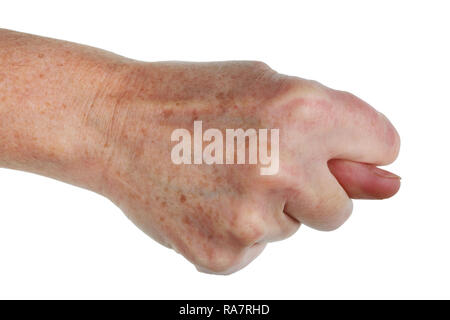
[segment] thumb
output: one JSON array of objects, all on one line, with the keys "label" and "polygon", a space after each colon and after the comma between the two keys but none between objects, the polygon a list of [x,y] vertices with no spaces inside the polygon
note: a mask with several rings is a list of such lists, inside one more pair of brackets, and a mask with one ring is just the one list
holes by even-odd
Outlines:
[{"label": "thumb", "polygon": [[328,166],[331,172],[336,178],[351,199],[381,199],[388,198],[396,194],[400,187],[400,177],[394,174],[370,164],[356,162],[345,160],[333,159],[328,162]]}]

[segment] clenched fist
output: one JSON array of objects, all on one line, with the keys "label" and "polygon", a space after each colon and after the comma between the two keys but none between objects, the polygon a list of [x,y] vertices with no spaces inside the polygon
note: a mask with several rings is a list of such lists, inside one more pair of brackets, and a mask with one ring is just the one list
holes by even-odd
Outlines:
[{"label": "clenched fist", "polygon": [[[295,233],[301,223],[320,230],[332,230],[340,226],[352,212],[352,198],[382,199],[395,194],[400,186],[399,177],[376,167],[394,162],[399,150],[399,136],[386,117],[353,95],[330,89],[316,82],[279,74],[260,62],[181,63],[177,62],[143,63],[79,45],[0,30],[0,135],[5,142],[0,148],[0,165],[7,167],[36,172],[88,188],[106,196],[119,206],[132,221],[154,239],[183,255],[201,271],[224,274],[234,272],[245,266],[260,253],[268,242],[284,239]],[[251,137],[244,137],[244,159],[239,160],[239,142],[230,154],[227,131],[231,129],[256,133],[255,144],[259,150],[252,159]],[[261,141],[266,143],[266,152],[276,164],[276,170],[269,174],[260,173],[271,164],[261,162]],[[174,149],[177,143],[185,144],[179,155],[184,161],[173,162]],[[217,148],[209,153],[216,161],[199,160],[213,142]],[[188,138],[173,139],[175,130],[190,134]],[[194,132],[200,122],[202,132]],[[265,138],[260,135],[265,129],[268,134]]]}]

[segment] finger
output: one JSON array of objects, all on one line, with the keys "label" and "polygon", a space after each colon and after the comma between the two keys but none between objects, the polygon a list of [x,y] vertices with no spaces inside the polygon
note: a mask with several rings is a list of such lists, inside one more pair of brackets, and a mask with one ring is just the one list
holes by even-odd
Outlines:
[{"label": "finger", "polygon": [[297,220],[285,212],[281,211],[276,214],[273,219],[272,226],[268,231],[262,240],[262,241],[267,242],[273,242],[283,240],[288,238],[297,232],[301,225],[301,223]]},{"label": "finger", "polygon": [[283,211],[280,215],[280,220],[283,220],[279,223],[282,228],[279,228],[283,231],[279,233],[271,236],[270,235],[266,238],[268,242],[273,242],[283,240],[288,238],[297,232],[301,225],[299,221],[287,214]]},{"label": "finger", "polygon": [[285,198],[275,194],[268,194],[264,196],[266,200],[269,199],[272,201],[265,201],[262,199],[258,202],[261,206],[259,209],[262,214],[261,218],[262,218],[266,227],[263,237],[256,242],[273,242],[283,240],[291,236],[298,230],[301,225],[299,221],[284,212],[285,206]]},{"label": "finger", "polygon": [[299,186],[299,190],[291,193],[288,197],[285,208],[285,212],[302,223],[310,227],[320,230],[327,231],[336,229],[346,221],[350,215],[352,210],[352,202],[347,195],[345,191],[339,184],[325,164],[309,172],[309,176],[304,177],[305,183]]},{"label": "finger", "polygon": [[385,170],[380,169],[373,165],[343,160],[330,160],[328,163],[330,170],[347,193],[350,198],[359,199],[381,199],[388,198],[396,194],[400,187],[400,177]]},{"label": "finger", "polygon": [[300,222],[283,211],[285,207],[285,197],[279,194],[270,192],[259,195],[254,198],[248,198],[250,201],[241,212],[243,213],[234,221],[241,228],[235,228],[233,233],[231,233],[233,240],[240,246],[247,248],[252,246],[257,243],[264,243],[277,241],[285,239],[294,234],[300,228]]},{"label": "finger", "polygon": [[391,163],[397,158],[400,145],[400,139],[396,130],[387,118],[365,102],[350,93],[329,89],[328,92],[331,102],[331,108],[328,112],[332,111],[333,117],[331,123],[332,129],[327,140],[331,158],[347,159],[355,161],[380,165],[385,165]]}]

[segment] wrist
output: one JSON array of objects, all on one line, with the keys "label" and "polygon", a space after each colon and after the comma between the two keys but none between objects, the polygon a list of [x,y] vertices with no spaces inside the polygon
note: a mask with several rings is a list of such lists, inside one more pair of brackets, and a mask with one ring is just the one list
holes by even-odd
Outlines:
[{"label": "wrist", "polygon": [[[120,93],[129,72],[128,61],[122,58],[91,51],[87,48],[72,44],[43,39],[36,47],[32,43],[20,51],[14,50],[15,44],[12,40],[8,43],[0,43],[6,47],[5,55],[1,56],[0,74],[6,86],[0,86],[0,167],[22,170],[37,173],[101,192],[101,188],[105,151],[105,133],[111,132],[117,115],[114,109],[119,105]],[[7,52],[11,49],[14,54]]]},{"label": "wrist", "polygon": [[142,77],[136,63],[123,59],[97,63],[90,65],[84,70],[78,70],[81,81],[89,86],[78,86],[68,98],[68,104],[74,107],[64,120],[63,139],[66,149],[59,153],[60,166],[57,178],[106,195],[111,187],[110,172],[120,160],[120,147],[123,143],[123,138],[129,136],[129,126],[134,124],[128,121],[129,114],[132,110],[135,98],[139,93]]}]

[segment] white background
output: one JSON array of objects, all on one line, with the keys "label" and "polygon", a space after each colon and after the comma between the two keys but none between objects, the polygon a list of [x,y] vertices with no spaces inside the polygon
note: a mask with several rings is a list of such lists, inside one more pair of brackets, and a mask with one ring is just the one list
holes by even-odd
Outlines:
[{"label": "white background", "polygon": [[188,60],[197,61],[247,59],[264,61],[279,72],[317,80],[331,87],[353,92],[387,115],[399,131],[402,141],[400,158],[388,168],[402,176],[402,188],[395,198],[382,201],[356,201],[352,218],[336,232],[324,233],[303,227],[290,239],[270,245],[260,257],[244,270],[228,277],[200,274],[179,255],[157,244],[140,231],[108,200],[90,192],[36,175],[0,169],[0,298],[250,298],[450,298],[450,240],[449,179],[450,9],[447,1],[272,1],[141,1],[122,1],[2,1],[0,11],[0,27],[88,44],[141,60]]}]

